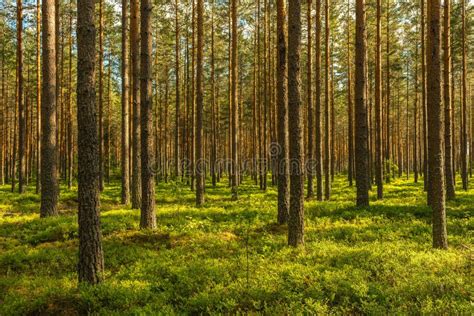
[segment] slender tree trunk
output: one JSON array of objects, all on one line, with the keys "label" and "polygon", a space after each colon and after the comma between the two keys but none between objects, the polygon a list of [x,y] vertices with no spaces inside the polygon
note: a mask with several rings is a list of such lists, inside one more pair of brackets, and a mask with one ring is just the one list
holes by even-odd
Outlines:
[{"label": "slender tree trunk", "polygon": [[[37,150],[36,157],[36,193],[38,194],[41,190],[41,120],[41,51],[41,4],[40,0],[37,0],[37,10],[36,21],[37,25],[36,34],[36,63],[37,69],[36,76],[37,84],[36,89],[37,93],[36,104],[37,109],[36,122],[36,146]],[[4,133],[2,136],[2,145],[0,147],[2,158],[0,165],[0,184],[4,185],[4,162],[5,158],[3,154],[3,140],[6,136]],[[5,111],[2,115],[3,124],[5,124]],[[3,68],[2,71],[2,86],[4,81],[3,72]],[[3,96],[3,85],[2,87],[2,98]],[[2,68],[4,66],[2,60]]]},{"label": "slender tree trunk", "polygon": [[121,204],[128,204],[130,201],[130,185],[129,181],[130,177],[129,172],[130,167],[129,154],[130,149],[129,146],[129,92],[130,88],[129,83],[129,48],[127,35],[128,23],[128,17],[127,12],[128,0],[122,0],[122,47],[121,58],[122,66],[121,64],[122,90],[121,103],[122,107],[121,126],[121,144],[122,142],[121,152]]},{"label": "slender tree trunk", "polygon": [[352,62],[351,57],[351,33],[350,22],[351,18],[350,9],[351,5],[350,0],[348,0],[347,25],[347,63],[348,67],[347,76],[347,82],[348,122],[348,139],[347,137],[348,145],[348,177],[349,185],[352,186],[353,185],[354,165],[354,143],[353,108],[352,83],[352,71],[351,66]]},{"label": "slender tree trunk", "polygon": [[103,39],[104,35],[103,28],[104,23],[103,10],[103,0],[98,0],[99,4],[99,40],[98,69],[98,80],[99,78],[98,86],[99,94],[98,92],[99,114],[99,120],[98,124],[99,130],[99,178],[100,190],[103,191],[104,187],[104,170],[103,147],[104,138],[103,123],[103,79],[104,75],[103,64],[104,49],[103,44]]},{"label": "slender tree trunk", "polygon": [[279,224],[283,224],[288,221],[290,200],[289,191],[288,146],[289,146],[288,137],[288,110],[287,87],[287,36],[286,7],[284,0],[277,0],[277,45],[278,51],[277,58],[278,58],[276,71],[277,79],[277,99],[278,121],[278,132],[279,154],[277,166],[278,174],[278,215],[277,219]]},{"label": "slender tree trunk", "polygon": [[444,13],[443,18],[444,18],[443,47],[443,61],[444,65],[443,70],[444,105],[445,113],[445,123],[444,127],[445,159],[446,191],[446,198],[449,200],[455,198],[455,186],[453,174],[452,141],[451,127],[452,123],[452,118],[451,73],[451,16],[451,0],[445,0],[444,7]]},{"label": "slender tree trunk", "polygon": [[369,165],[369,154],[367,146],[368,129],[367,124],[366,83],[366,72],[367,56],[366,51],[367,47],[366,36],[366,25],[365,0],[356,0],[356,50],[355,63],[356,67],[355,72],[355,113],[356,111],[355,126],[356,142],[357,144],[355,153],[356,173],[357,197],[357,206],[361,207],[365,207],[369,205],[369,177],[368,173]]},{"label": "slender tree trunk", "polygon": [[231,71],[231,97],[232,119],[232,181],[232,197],[234,200],[238,198],[238,161],[237,148],[238,134],[239,132],[237,128],[238,110],[237,87],[237,78],[238,74],[237,65],[237,42],[238,38],[237,23],[237,0],[232,0],[232,9],[231,13],[232,27]]},{"label": "slender tree trunk", "polygon": [[290,203],[288,233],[288,244],[294,247],[304,244],[304,170],[303,119],[303,109],[301,99],[300,56],[301,46],[301,0],[291,0],[289,4],[288,31],[288,102],[289,124],[289,151],[290,193]]},{"label": "slender tree trunk", "polygon": [[462,116],[461,129],[462,133],[461,140],[461,174],[463,190],[467,190],[468,188],[467,158],[468,153],[467,148],[468,140],[467,138],[468,134],[467,129],[468,125],[467,124],[467,72],[466,49],[466,29],[465,6],[466,8],[465,0],[462,0],[461,2],[462,10],[462,18],[462,60]]},{"label": "slender tree trunk", "polygon": [[56,68],[55,21],[55,9],[54,0],[43,0],[42,5],[42,23],[43,27],[42,32],[42,71],[41,116],[41,154],[41,197],[40,216],[43,217],[57,215],[57,204],[58,194],[57,171],[56,138],[55,134],[56,128]]},{"label": "slender tree trunk", "polygon": [[331,192],[331,188],[330,165],[331,164],[330,157],[331,130],[330,115],[330,83],[329,85],[330,77],[330,49],[329,45],[330,29],[329,2],[329,0],[325,0],[325,113],[324,117],[325,123],[325,138],[324,161],[325,189],[325,199],[328,200],[330,199]]},{"label": "slender tree trunk", "polygon": [[140,13],[141,11],[141,26],[140,31],[141,37],[140,90],[141,135],[141,189],[142,187],[140,228],[145,229],[156,229],[155,200],[154,163],[152,129],[153,131],[152,104],[152,53],[152,31],[151,21],[152,7],[151,0],[141,0]]},{"label": "slender tree trunk", "polygon": [[203,21],[204,7],[203,0],[197,0],[197,58],[196,97],[196,162],[195,166],[196,180],[196,205],[200,206],[204,204],[204,185],[205,167],[203,153],[203,81]]},{"label": "slender tree trunk", "polygon": [[375,81],[375,107],[376,127],[375,131],[376,135],[376,144],[375,165],[376,171],[375,173],[377,189],[377,198],[382,200],[383,196],[383,173],[382,150],[382,104],[381,81],[382,74],[381,73],[381,0],[377,0],[376,34],[376,58]]},{"label": "slender tree trunk", "polygon": [[179,126],[180,114],[180,59],[179,61],[180,55],[179,51],[180,49],[180,40],[179,17],[179,0],[175,0],[175,63],[175,87],[176,91],[175,104],[175,148],[174,153],[175,157],[174,170],[174,175],[176,179],[179,179],[180,158],[179,143],[179,132],[180,124]]},{"label": "slender tree trunk", "polygon": [[22,34],[23,23],[22,0],[17,0],[17,39],[17,96],[18,118],[18,129],[19,133],[18,140],[18,171],[19,179],[18,183],[19,193],[24,193],[25,189],[24,185],[25,153],[25,141],[26,125],[23,101],[23,57]]},{"label": "slender tree trunk", "polygon": [[79,253],[78,274],[79,282],[86,282],[92,284],[100,282],[104,266],[100,226],[100,198],[99,167],[98,163],[99,157],[99,144],[96,115],[94,74],[95,70],[95,44],[96,28],[94,24],[94,0],[78,0],[77,43],[78,47],[77,82],[77,113],[78,135],[78,199],[79,210],[78,214],[79,234]]},{"label": "slender tree trunk", "polygon": [[440,13],[440,0],[428,0],[427,12],[428,22],[427,46],[426,49],[427,73],[428,83],[427,89],[428,127],[428,144],[429,162],[428,160],[430,182],[428,196],[429,204],[433,211],[433,247],[447,249],[448,245],[447,238],[446,220],[444,171],[443,146],[442,148],[444,132],[442,104],[441,101],[441,73],[440,52],[441,48]]},{"label": "slender tree trunk", "polygon": [[385,158],[386,170],[385,174],[386,182],[389,183],[390,181],[393,160],[392,159],[392,151],[391,124],[390,120],[391,106],[391,86],[390,81],[391,77],[390,73],[390,0],[386,0],[386,18],[387,22],[386,27],[386,114],[386,143]]},{"label": "slender tree trunk", "polygon": [[142,196],[141,195],[141,166],[140,143],[140,67],[139,59],[140,53],[139,17],[139,5],[138,0],[130,0],[130,11],[131,17],[130,21],[131,55],[132,81],[133,123],[132,131],[133,129],[132,168],[132,208],[136,209],[140,208]]},{"label": "slender tree trunk", "polygon": [[421,62],[422,80],[422,102],[423,128],[423,167],[424,183],[424,187],[425,191],[428,190],[429,179],[428,160],[428,131],[427,108],[427,100],[426,91],[427,87],[426,78],[426,59],[425,44],[426,40],[425,31],[425,0],[421,0],[420,10],[421,8],[421,54],[422,58]]},{"label": "slender tree trunk", "polygon": [[[313,116],[314,118],[312,99],[312,34],[312,19],[311,15],[312,9],[312,0],[307,0],[307,84],[307,109],[308,127],[307,131],[308,133],[307,156],[309,161],[312,162],[313,158]],[[307,187],[307,197],[311,199],[314,195],[313,182],[313,169],[309,167],[307,178],[308,178]]]},{"label": "slender tree trunk", "polygon": [[323,197],[322,178],[322,168],[323,164],[322,151],[322,137],[321,116],[322,112],[321,95],[321,0],[316,0],[315,33],[316,38],[315,41],[315,88],[316,92],[315,101],[315,137],[316,143],[315,145],[316,149],[315,153],[316,175],[316,182],[317,200],[321,202]]}]

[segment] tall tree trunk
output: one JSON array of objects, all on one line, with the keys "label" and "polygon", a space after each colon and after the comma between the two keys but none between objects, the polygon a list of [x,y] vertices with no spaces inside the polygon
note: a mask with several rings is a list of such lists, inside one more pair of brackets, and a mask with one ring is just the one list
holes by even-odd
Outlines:
[{"label": "tall tree trunk", "polygon": [[277,78],[277,100],[278,122],[278,140],[279,146],[278,169],[278,215],[277,219],[279,224],[283,224],[288,221],[290,200],[289,193],[288,145],[289,147],[288,136],[288,110],[287,87],[287,36],[286,7],[284,0],[277,0],[277,44],[278,52],[277,57],[278,59],[276,72]]},{"label": "tall tree trunk", "polygon": [[141,0],[140,12],[141,14],[141,27],[140,32],[141,36],[140,91],[141,134],[141,184],[142,190],[140,228],[145,229],[156,229],[155,201],[155,186],[153,169],[154,167],[153,141],[152,94],[152,44],[151,21],[152,7],[151,0]]},{"label": "tall tree trunk", "polygon": [[[307,131],[308,135],[307,142],[308,140],[307,149],[307,157],[310,162],[314,161],[313,160],[313,119],[314,117],[312,99],[312,34],[312,19],[311,15],[312,9],[312,0],[307,0],[307,83],[306,81],[307,89],[307,109],[308,127]],[[313,176],[313,169],[309,168],[307,176],[308,180],[307,185],[307,197],[311,199],[314,195]]]},{"label": "tall tree trunk", "polygon": [[[37,150],[36,157],[36,195],[41,191],[41,122],[41,4],[40,0],[37,0],[37,8],[36,21],[37,25],[36,34],[36,63],[37,69],[36,76],[37,84],[36,89],[37,93],[36,104],[37,111],[36,118],[36,146]],[[3,171],[4,169],[3,163],[5,158],[3,154],[3,140],[6,136],[4,133],[2,136],[2,145],[0,147],[2,158],[0,165],[0,184],[4,185],[4,175]],[[5,112],[3,112],[2,117],[2,123],[5,124]],[[2,68],[2,86],[3,84],[3,70]],[[3,96],[3,86],[2,88],[2,98]],[[2,61],[2,67],[4,66]]]},{"label": "tall tree trunk", "polygon": [[467,127],[468,129],[467,120],[467,81],[466,40],[466,33],[465,0],[461,1],[462,10],[462,18],[462,60],[462,116],[461,129],[462,133],[461,138],[461,174],[463,190],[467,190],[468,188],[467,158],[468,152],[467,148],[468,146],[468,142],[467,135],[468,137]]},{"label": "tall tree trunk", "polygon": [[383,199],[383,173],[382,150],[382,104],[381,81],[381,11],[381,0],[377,0],[376,32],[376,58],[375,81],[375,109],[376,125],[375,132],[376,136],[375,155],[375,173],[377,189],[377,199]]},{"label": "tall tree trunk", "polygon": [[445,123],[444,127],[445,159],[446,190],[446,196],[448,200],[455,198],[455,186],[453,173],[452,140],[453,138],[451,133],[452,127],[452,111],[451,70],[451,60],[452,62],[451,53],[451,0],[445,0],[444,7],[444,13],[443,18],[444,18],[443,47],[443,61],[444,65],[443,70],[444,105],[445,109]]},{"label": "tall tree trunk", "polygon": [[323,164],[322,153],[322,137],[321,116],[322,112],[321,95],[321,0],[316,0],[315,33],[315,82],[315,86],[316,93],[315,98],[315,142],[316,140],[315,149],[316,181],[317,200],[321,201],[323,197],[322,178],[322,168]]},{"label": "tall tree trunk", "polygon": [[427,87],[426,78],[426,55],[425,46],[426,42],[425,27],[425,0],[421,0],[420,10],[421,8],[421,55],[422,87],[422,102],[423,128],[423,165],[424,187],[425,191],[428,190],[429,177],[428,164],[428,131],[427,108],[427,100],[426,91]]},{"label": "tall tree trunk", "polygon": [[132,160],[132,208],[137,209],[141,207],[141,166],[140,143],[140,65],[139,61],[140,51],[139,18],[139,5],[138,0],[130,0],[130,7],[131,17],[130,21],[131,57],[132,79],[133,124],[132,131],[133,129]]},{"label": "tall tree trunk", "polygon": [[325,199],[328,200],[330,199],[331,192],[331,188],[330,165],[331,164],[330,157],[331,128],[330,117],[330,83],[329,85],[330,77],[330,49],[329,45],[330,29],[329,2],[329,0],[325,0],[325,112],[324,116],[325,124],[325,137],[324,160],[325,190]]},{"label": "tall tree trunk", "polygon": [[196,180],[196,205],[200,206],[204,204],[204,185],[205,167],[203,153],[203,75],[203,21],[204,7],[203,0],[197,0],[197,58],[196,97],[196,162],[195,166]]},{"label": "tall tree trunk", "polygon": [[365,207],[369,205],[369,177],[368,173],[369,165],[369,157],[367,137],[368,137],[367,116],[366,91],[366,70],[367,60],[366,23],[365,0],[356,0],[356,38],[355,63],[356,67],[355,72],[355,134],[357,144],[355,153],[356,173],[357,197],[357,206],[361,207]]},{"label": "tall tree trunk", "polygon": [[130,147],[129,149],[129,93],[130,88],[129,83],[129,48],[127,35],[128,27],[128,17],[127,12],[128,0],[122,0],[122,41],[121,64],[122,90],[121,103],[122,107],[121,124],[121,141],[122,145],[121,150],[121,204],[127,204],[130,202],[129,163],[130,165],[129,156]]},{"label": "tall tree trunk", "polygon": [[353,108],[352,83],[351,50],[352,50],[351,43],[351,27],[350,29],[351,21],[351,5],[350,0],[348,0],[347,25],[347,63],[348,67],[347,74],[347,91],[348,113],[348,135],[347,139],[348,143],[348,181],[350,186],[354,185],[353,184],[354,166],[354,143]]},{"label": "tall tree trunk", "polygon": [[237,65],[237,42],[238,38],[237,19],[237,0],[232,0],[231,16],[232,26],[232,38],[231,61],[231,98],[232,120],[232,160],[232,179],[231,183],[232,189],[232,197],[234,200],[238,198],[238,159],[237,150],[238,132],[239,134],[237,121],[238,119],[238,110],[237,87],[237,78],[238,74]]},{"label": "tall tree trunk", "polygon": [[290,176],[290,204],[288,230],[288,244],[295,247],[304,243],[304,174],[303,113],[301,98],[300,57],[301,43],[301,0],[291,0],[289,4],[288,31],[288,102],[289,124],[289,154],[290,164],[289,168]]},{"label": "tall tree trunk", "polygon": [[103,30],[104,26],[103,7],[103,0],[98,0],[99,4],[99,40],[98,69],[98,76],[99,80],[98,85],[99,94],[98,92],[99,114],[99,120],[98,124],[99,130],[99,178],[100,190],[103,191],[104,187],[104,169],[103,146],[104,139],[103,118],[103,76],[104,78],[103,61],[104,52],[103,41],[104,34]]},{"label": "tall tree trunk", "polygon": [[179,135],[180,105],[180,52],[179,54],[180,46],[179,11],[179,0],[175,0],[175,63],[175,87],[176,91],[175,104],[175,144],[174,161],[175,159],[174,168],[174,175],[176,179],[179,179],[180,158],[179,143]]},{"label": "tall tree trunk", "polygon": [[94,22],[94,0],[78,0],[77,6],[78,10],[77,33],[78,60],[77,69],[77,113],[78,135],[78,200],[79,210],[78,214],[79,234],[79,253],[78,274],[79,282],[86,282],[92,284],[100,282],[104,266],[100,226],[99,169],[98,161],[99,157],[98,146],[99,141],[98,137],[95,100],[95,85],[94,81],[95,63],[95,44],[96,28]]},{"label": "tall tree trunk", "polygon": [[42,5],[42,60],[42,77],[41,110],[41,168],[41,197],[40,216],[43,217],[57,215],[57,204],[58,194],[57,171],[56,138],[55,132],[56,128],[56,72],[55,17],[55,9],[54,0],[43,0]]},{"label": "tall tree trunk", "polygon": [[386,139],[386,143],[385,158],[386,168],[385,172],[386,182],[389,183],[392,169],[392,165],[394,162],[392,158],[392,144],[390,115],[391,111],[391,86],[390,81],[391,77],[390,73],[390,0],[386,0],[386,18],[387,22],[386,27],[386,114]]},{"label": "tall tree trunk", "polygon": [[17,0],[17,48],[17,96],[18,118],[18,129],[19,133],[18,150],[18,171],[19,179],[18,183],[19,193],[23,193],[25,190],[24,184],[25,150],[25,141],[26,125],[23,101],[23,56],[22,33],[23,23],[22,0]]},{"label": "tall tree trunk", "polygon": [[445,196],[445,188],[443,146],[442,148],[444,132],[442,104],[441,101],[441,74],[440,53],[441,47],[440,14],[440,0],[428,0],[427,12],[428,22],[427,47],[426,45],[427,78],[429,78],[427,87],[428,131],[428,146],[429,160],[428,162],[430,183],[429,187],[428,198],[429,204],[433,211],[433,247],[447,249],[448,245],[447,238],[446,219]]}]

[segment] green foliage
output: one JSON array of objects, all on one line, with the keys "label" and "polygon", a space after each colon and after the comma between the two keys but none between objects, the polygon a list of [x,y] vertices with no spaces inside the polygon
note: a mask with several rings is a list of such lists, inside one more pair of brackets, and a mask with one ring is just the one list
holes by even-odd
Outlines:
[{"label": "green foliage", "polygon": [[141,232],[138,228],[139,212],[118,205],[120,190],[118,181],[107,187],[102,197],[102,227],[106,269],[103,283],[95,287],[77,284],[76,266],[77,254],[77,224],[75,192],[62,188],[59,218],[39,219],[39,198],[31,192],[21,196],[9,192],[7,186],[0,189],[0,314],[101,314],[232,314],[237,313],[268,314],[473,314],[472,252],[474,224],[472,206],[474,191],[460,192],[448,207],[448,228],[450,248],[447,252],[431,249],[431,212],[426,205],[422,185],[396,179],[386,186],[385,200],[377,201],[373,198],[369,209],[361,210],[354,207],[354,189],[347,186],[343,178],[336,178],[332,200],[328,202],[306,201],[306,247],[294,250],[286,246],[286,227],[276,225],[276,190],[272,187],[265,194],[246,182],[239,191],[240,201],[232,201],[229,189],[224,182],[216,188],[207,187],[205,207],[194,207],[194,194],[180,183],[159,184],[157,191],[158,230]]}]

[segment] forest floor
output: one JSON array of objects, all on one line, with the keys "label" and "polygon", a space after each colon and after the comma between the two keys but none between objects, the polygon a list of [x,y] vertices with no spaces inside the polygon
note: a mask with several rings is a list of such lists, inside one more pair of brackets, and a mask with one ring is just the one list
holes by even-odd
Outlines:
[{"label": "forest floor", "polygon": [[0,315],[37,314],[197,314],[232,313],[299,314],[303,313],[326,314],[474,314],[474,188],[467,192],[458,191],[456,199],[448,204],[448,231],[450,247],[448,251],[432,250],[431,245],[431,212],[426,205],[422,185],[399,179],[385,187],[385,200],[372,202],[370,209],[361,210],[354,207],[355,189],[348,187],[344,178],[336,177],[331,202],[308,201],[305,210],[305,247],[294,250],[287,246],[286,227],[275,225],[277,193],[273,186],[265,194],[248,181],[241,186],[239,202],[232,201],[226,178],[217,188],[207,188],[205,207],[194,207],[194,193],[182,184],[159,184],[157,190],[157,231],[139,231],[139,211],[127,209],[120,205],[120,186],[118,180],[107,187],[102,195],[102,228],[106,270],[103,283],[95,287],[85,286],[78,287],[76,269],[78,243],[76,190],[61,189],[60,217],[39,219],[39,198],[31,187],[25,195],[12,194],[8,186],[0,187]]}]

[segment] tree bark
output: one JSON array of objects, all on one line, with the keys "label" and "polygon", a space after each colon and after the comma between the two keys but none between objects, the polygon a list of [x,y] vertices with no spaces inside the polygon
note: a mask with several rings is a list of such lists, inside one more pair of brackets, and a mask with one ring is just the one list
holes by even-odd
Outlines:
[{"label": "tree bark", "polygon": [[141,11],[141,59],[140,68],[141,72],[140,81],[140,102],[141,124],[141,185],[142,189],[141,204],[141,211],[140,228],[145,229],[156,229],[155,199],[154,165],[153,142],[152,94],[152,42],[151,23],[152,7],[151,0],[141,0],[140,13]]},{"label": "tree bark", "polygon": [[427,72],[428,83],[427,88],[428,140],[428,163],[429,171],[428,171],[430,182],[428,196],[429,204],[433,211],[433,247],[447,249],[448,245],[447,238],[446,219],[445,196],[444,160],[442,147],[444,134],[443,115],[441,100],[441,73],[440,52],[441,48],[440,13],[440,0],[428,0],[427,12],[428,24],[428,29],[426,50]]},{"label": "tree bark", "polygon": [[139,5],[138,0],[130,0],[130,7],[131,14],[130,25],[131,54],[132,82],[132,103],[133,119],[132,130],[133,132],[132,143],[132,208],[137,209],[141,207],[141,191],[141,166],[140,143],[140,64],[139,60],[140,52],[139,17]]},{"label": "tree bark", "polygon": [[376,58],[375,81],[375,107],[376,127],[375,131],[376,135],[376,143],[375,163],[376,173],[375,171],[377,190],[377,198],[382,200],[383,196],[383,173],[382,150],[382,111],[381,76],[381,6],[381,0],[377,0],[376,27]]},{"label": "tree bark", "polygon": [[303,128],[303,112],[301,98],[300,57],[301,45],[301,0],[293,0],[289,2],[288,43],[288,102],[289,124],[289,155],[290,189],[290,203],[288,233],[288,245],[295,247],[304,244],[304,159]]},{"label": "tree bark", "polygon": [[322,167],[323,163],[322,154],[322,138],[321,115],[322,112],[321,107],[322,106],[321,101],[321,0],[316,0],[315,33],[315,88],[316,92],[315,101],[315,139],[316,143],[315,146],[316,182],[316,193],[318,201],[322,201],[323,196],[322,179]]},{"label": "tree bark", "polygon": [[277,46],[278,50],[277,59],[278,59],[276,72],[277,78],[277,99],[278,121],[278,133],[279,153],[277,166],[278,176],[278,215],[277,219],[279,224],[283,224],[288,221],[290,200],[289,193],[288,145],[289,147],[288,136],[288,110],[287,87],[287,36],[286,7],[284,0],[277,0]]},{"label": "tree bark", "polygon": [[369,177],[368,173],[369,163],[369,155],[367,141],[368,134],[367,119],[366,88],[366,72],[367,56],[366,51],[367,47],[366,36],[366,23],[365,0],[356,0],[356,46],[355,63],[356,67],[355,72],[355,110],[356,114],[355,123],[355,135],[357,144],[355,153],[356,173],[357,197],[357,207],[365,207],[369,205]]},{"label": "tree bark", "polygon": [[238,37],[237,22],[237,0],[232,0],[231,16],[232,28],[232,44],[231,55],[231,98],[232,120],[232,136],[231,134],[232,142],[232,179],[231,183],[232,189],[232,197],[234,200],[238,199],[238,157],[237,152],[238,132],[239,134],[237,121],[238,119],[238,110],[237,87],[237,78],[238,74],[237,65],[237,41]]},{"label": "tree bark", "polygon": [[57,215],[57,206],[58,192],[57,174],[56,133],[56,72],[55,17],[55,8],[54,0],[43,0],[42,5],[42,77],[41,110],[41,168],[41,197],[40,216],[45,217]]},{"label": "tree bark", "polygon": [[96,99],[94,78],[95,66],[95,44],[96,28],[94,22],[94,0],[78,0],[77,43],[78,47],[77,82],[77,113],[78,135],[78,200],[79,210],[78,214],[79,234],[79,253],[78,274],[79,282],[86,282],[92,284],[100,282],[104,266],[100,226],[100,202],[99,163],[99,143],[97,127],[97,110],[95,104]]},{"label": "tree bark", "polygon": [[205,166],[203,156],[203,82],[202,84],[203,76],[203,21],[204,7],[203,0],[197,0],[197,62],[196,85],[196,161],[195,165],[196,181],[196,205],[200,206],[204,204],[204,184]]},{"label": "tree bark", "polygon": [[121,59],[122,63],[121,67],[122,85],[122,90],[121,103],[122,107],[121,126],[121,141],[122,145],[121,148],[121,204],[128,204],[130,201],[130,185],[129,181],[130,177],[129,172],[129,152],[130,148],[129,139],[129,92],[130,88],[129,83],[129,48],[127,35],[128,21],[127,8],[128,4],[128,0],[122,0],[122,46]]},{"label": "tree bark", "polygon": [[452,141],[453,138],[451,133],[452,127],[452,111],[451,70],[451,23],[451,0],[445,0],[444,7],[444,12],[443,19],[444,23],[443,42],[443,61],[444,65],[443,70],[444,105],[445,115],[445,126],[444,124],[445,132],[444,136],[445,148],[444,146],[445,154],[445,165],[446,187],[446,196],[448,200],[455,198],[455,186],[453,172]]}]

